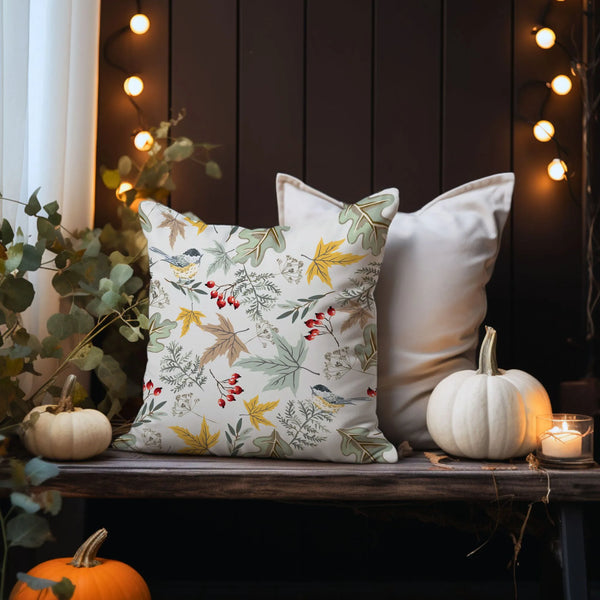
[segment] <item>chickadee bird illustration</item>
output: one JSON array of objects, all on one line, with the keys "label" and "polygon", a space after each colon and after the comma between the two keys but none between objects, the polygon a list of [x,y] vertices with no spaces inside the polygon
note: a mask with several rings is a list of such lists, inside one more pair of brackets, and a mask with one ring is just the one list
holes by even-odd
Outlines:
[{"label": "chickadee bird illustration", "polygon": [[344,398],[336,394],[324,385],[318,384],[314,386],[311,386],[312,398],[314,402],[323,408],[336,412],[344,405],[352,405],[357,401],[369,400],[369,398],[365,397]]},{"label": "chickadee bird illustration", "polygon": [[167,262],[175,273],[181,278],[192,278],[195,274],[202,257],[202,254],[195,248],[190,248],[181,254],[173,256],[168,255],[163,251],[156,247],[152,247],[149,249],[163,257],[160,260]]}]

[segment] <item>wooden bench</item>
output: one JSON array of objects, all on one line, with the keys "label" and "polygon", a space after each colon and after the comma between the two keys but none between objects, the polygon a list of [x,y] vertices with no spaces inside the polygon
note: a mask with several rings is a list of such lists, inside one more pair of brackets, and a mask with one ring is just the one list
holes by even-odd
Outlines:
[{"label": "wooden bench", "polygon": [[445,460],[437,467],[422,453],[416,453],[393,464],[370,464],[364,465],[258,459],[204,457],[177,455],[151,455],[110,450],[93,459],[82,462],[58,463],[61,475],[47,482],[52,489],[57,489],[66,497],[89,498],[180,498],[297,501],[373,502],[432,501],[496,502],[507,500],[526,502],[548,502],[556,507],[560,516],[560,539],[563,558],[563,587],[565,600],[582,600],[588,597],[582,510],[584,503],[600,501],[600,468],[596,466],[582,470],[532,469],[525,460],[508,463],[488,463],[466,460]]}]

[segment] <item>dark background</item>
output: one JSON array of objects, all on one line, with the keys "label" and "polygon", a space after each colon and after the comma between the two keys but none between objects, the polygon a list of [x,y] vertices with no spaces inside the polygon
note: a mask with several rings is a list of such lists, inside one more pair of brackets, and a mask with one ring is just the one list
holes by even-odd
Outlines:
[{"label": "dark background", "polygon": [[[536,142],[530,130],[548,94],[544,82],[569,70],[569,60],[559,45],[546,51],[536,47],[531,29],[543,22],[553,27],[567,48],[581,47],[581,1],[511,0],[143,0],[140,5],[153,23],[147,35],[122,34],[110,47],[111,59],[144,78],[145,90],[138,98],[142,121],[122,91],[123,73],[101,58],[98,123],[98,164],[115,167],[120,154],[136,155],[130,133],[139,126],[153,126],[186,108],[187,116],[174,133],[221,146],[212,153],[224,172],[220,182],[205,177],[202,166],[189,161],[178,165],[173,175],[177,187],[169,203],[179,211],[191,210],[207,222],[268,226],[276,224],[275,174],[284,171],[339,199],[350,202],[389,186],[399,187],[402,212],[414,211],[447,189],[496,172],[515,171],[513,206],[493,280],[488,287],[489,311],[485,322],[499,331],[499,367],[527,370],[545,384],[556,407],[559,383],[583,376],[586,363],[580,350],[583,334],[581,203],[581,100],[577,84],[567,97],[549,96],[545,115],[553,122],[572,174],[568,183],[550,181],[545,165],[556,155],[555,145]],[[160,502],[150,499],[146,502],[88,501],[82,507],[86,532],[105,525],[110,533],[105,554],[131,563],[153,582],[156,597],[182,598],[513,598],[510,531],[518,533],[526,507],[512,506],[492,542],[470,559],[465,556],[489,536],[497,506],[398,506],[387,510],[242,502]],[[518,572],[519,598],[559,598],[558,564],[551,551],[557,524],[538,506],[528,530]],[[102,0],[101,44],[128,22],[136,1]],[[99,226],[116,217],[116,196],[98,183],[95,220]],[[590,549],[598,529],[591,514]]]}]

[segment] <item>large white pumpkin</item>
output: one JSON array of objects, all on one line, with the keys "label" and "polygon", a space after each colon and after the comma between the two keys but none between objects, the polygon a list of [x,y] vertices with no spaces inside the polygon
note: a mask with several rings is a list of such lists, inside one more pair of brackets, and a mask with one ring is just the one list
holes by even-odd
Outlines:
[{"label": "large white pumpkin", "polygon": [[486,333],[480,351],[478,370],[465,370],[454,373],[442,380],[434,389],[429,399],[426,416],[428,430],[435,443],[445,452],[460,457],[499,460],[526,455],[536,447],[536,415],[552,413],[550,399],[542,384],[526,372],[514,369],[505,371],[497,367],[496,356],[496,330],[486,326]]}]

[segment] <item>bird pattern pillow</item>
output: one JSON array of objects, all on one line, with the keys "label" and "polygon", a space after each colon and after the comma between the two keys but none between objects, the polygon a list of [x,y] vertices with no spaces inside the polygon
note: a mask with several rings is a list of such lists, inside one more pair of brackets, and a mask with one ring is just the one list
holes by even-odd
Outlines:
[{"label": "bird pattern pillow", "polygon": [[374,292],[383,256],[387,230],[398,207],[397,191],[387,190],[340,209],[328,219],[304,223],[300,226],[247,229],[236,226],[210,225],[150,200],[142,203],[138,211],[148,243],[151,279],[150,290],[148,360],[143,388],[144,401],[128,433],[116,440],[117,448],[156,453],[265,457],[350,462],[396,462],[398,453],[378,428],[376,409],[377,336]]}]

